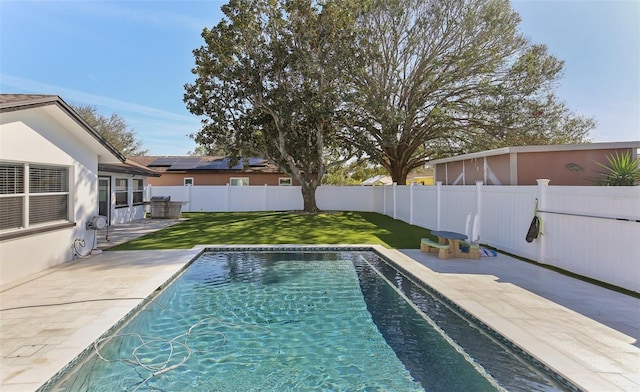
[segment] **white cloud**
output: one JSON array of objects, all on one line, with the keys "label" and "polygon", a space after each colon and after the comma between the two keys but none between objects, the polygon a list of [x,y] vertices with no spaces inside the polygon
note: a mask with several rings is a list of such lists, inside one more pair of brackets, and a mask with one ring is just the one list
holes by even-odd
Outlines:
[{"label": "white cloud", "polygon": [[54,92],[67,102],[76,102],[113,109],[117,112],[126,112],[153,117],[179,121],[194,122],[199,122],[194,116],[178,114],[147,106],[125,101],[110,98],[63,87],[5,74],[0,74],[0,91],[4,92],[8,92],[8,88],[24,92],[41,94],[44,92],[49,93]]},{"label": "white cloud", "polygon": [[134,130],[137,137],[143,141],[143,148],[148,149],[152,155],[184,155],[189,151],[194,149],[195,143],[187,135],[198,131],[200,127],[200,121],[197,117],[190,115],[184,115],[139,104],[88,93],[19,77],[0,73],[0,93],[14,93],[57,94],[69,104],[84,104],[98,107],[100,112],[104,114],[109,114],[100,109],[108,109],[126,120],[128,126]]}]

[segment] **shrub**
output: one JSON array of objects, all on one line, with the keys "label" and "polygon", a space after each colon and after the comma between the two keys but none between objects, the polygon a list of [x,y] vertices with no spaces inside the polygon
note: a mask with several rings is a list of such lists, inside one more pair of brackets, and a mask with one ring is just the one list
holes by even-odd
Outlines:
[{"label": "shrub", "polygon": [[640,182],[640,157],[632,160],[630,152],[620,154],[619,156],[617,152],[613,155],[607,156],[608,166],[599,162],[594,162],[605,170],[597,171],[601,176],[600,178],[595,178],[594,181],[600,185],[609,186],[633,186]]}]

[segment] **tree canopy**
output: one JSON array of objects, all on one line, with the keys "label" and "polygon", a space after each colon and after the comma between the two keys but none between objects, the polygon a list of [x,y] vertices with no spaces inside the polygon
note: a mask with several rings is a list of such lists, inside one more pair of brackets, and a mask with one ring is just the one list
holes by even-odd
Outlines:
[{"label": "tree canopy", "polygon": [[192,72],[196,75],[195,83],[186,85],[184,99],[188,109],[195,114],[205,116],[202,128],[194,138],[199,144],[219,146],[237,158],[250,154],[259,154],[289,173],[301,184],[305,211],[314,212],[318,210],[315,199],[315,191],[326,170],[326,149],[337,148],[335,134],[342,118],[341,110],[348,88],[345,82],[350,71],[359,62],[352,55],[356,52],[353,28],[357,2],[349,0],[314,1],[310,0],[232,0],[221,8],[226,18],[211,29],[205,28],[202,34],[205,44],[194,52],[196,65]]},{"label": "tree canopy", "polygon": [[123,118],[114,113],[107,117],[100,114],[95,106],[87,105],[72,105],[73,109],[91,126],[122,154],[126,156],[140,156],[148,154],[148,150],[143,148],[142,140],[138,139],[134,130],[129,127]]},{"label": "tree canopy", "polygon": [[362,56],[368,60],[364,72],[356,77],[356,93],[351,104],[355,127],[344,131],[343,138],[387,169],[396,183],[404,184],[410,171],[425,164],[430,159],[509,145],[568,143],[584,142],[589,131],[594,125],[593,120],[574,116],[553,93],[562,72],[563,62],[548,54],[545,45],[533,45],[518,32],[519,16],[511,8],[508,0],[374,0],[374,6],[360,19]]},{"label": "tree canopy", "polygon": [[204,45],[195,50],[195,83],[185,85],[184,101],[191,112],[204,117],[202,129],[192,137],[208,150],[214,146],[238,159],[248,155],[261,155],[289,173],[301,184],[305,211],[316,212],[315,191],[331,164],[355,155],[385,168],[397,184],[405,184],[407,175],[432,159],[504,146],[586,142],[588,133],[594,126],[593,119],[576,116],[555,94],[564,63],[548,53],[545,46],[532,44],[518,31],[519,17],[507,0],[231,0],[221,8],[226,17],[213,28],[203,30]]}]

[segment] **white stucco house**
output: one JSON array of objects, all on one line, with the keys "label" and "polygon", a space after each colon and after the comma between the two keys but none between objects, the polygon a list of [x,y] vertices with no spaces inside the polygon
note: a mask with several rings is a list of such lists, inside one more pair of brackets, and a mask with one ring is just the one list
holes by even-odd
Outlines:
[{"label": "white stucco house", "polygon": [[86,245],[80,251],[85,253],[94,248],[96,232],[86,224],[101,215],[106,217],[105,223],[116,224],[144,217],[144,190],[147,176],[156,174],[129,161],[90,126],[66,103],[56,95],[0,94],[0,286],[17,281],[26,276],[74,259],[78,248],[73,246],[83,240]]}]

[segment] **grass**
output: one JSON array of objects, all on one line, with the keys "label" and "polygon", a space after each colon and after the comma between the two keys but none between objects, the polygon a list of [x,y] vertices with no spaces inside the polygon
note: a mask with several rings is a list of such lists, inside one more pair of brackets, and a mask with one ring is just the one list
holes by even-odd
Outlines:
[{"label": "grass", "polygon": [[188,249],[200,244],[379,244],[389,248],[404,249],[418,249],[422,237],[432,237],[429,230],[402,222],[380,214],[363,212],[343,212],[312,214],[277,212],[254,212],[236,213],[187,213],[183,214],[188,220],[112,248],[112,250]]}]

